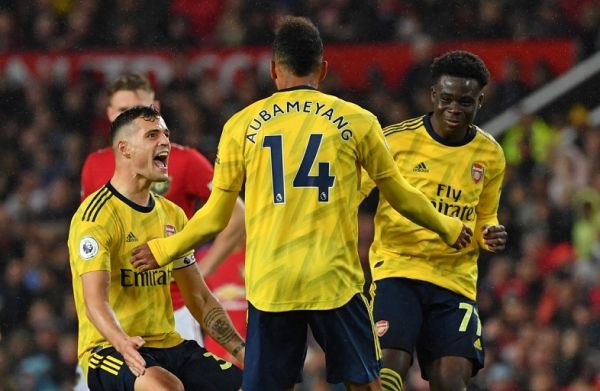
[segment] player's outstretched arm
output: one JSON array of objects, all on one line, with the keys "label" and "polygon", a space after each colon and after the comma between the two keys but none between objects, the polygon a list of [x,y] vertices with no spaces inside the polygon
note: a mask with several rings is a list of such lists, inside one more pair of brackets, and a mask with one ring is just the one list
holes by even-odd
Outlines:
[{"label": "player's outstretched arm", "polygon": [[108,271],[92,271],[85,273],[81,276],[82,280],[83,292],[86,310],[86,315],[97,329],[106,339],[123,357],[126,363],[135,376],[140,376],[144,374],[146,365],[145,361],[137,350],[143,346],[145,342],[140,336],[129,336],[121,327],[116,315],[109,302],[110,276]]},{"label": "player's outstretched arm", "polygon": [[415,223],[433,231],[439,234],[444,241],[449,245],[455,248],[460,249],[465,247],[470,243],[473,233],[471,229],[465,225],[458,219],[443,215],[437,211],[423,193],[408,183],[397,170],[394,175],[376,180],[377,187],[388,202],[394,209]]},{"label": "player's outstretched arm", "polygon": [[173,270],[174,278],[182,294],[186,306],[207,333],[237,359],[241,363],[243,363],[245,350],[245,345],[244,341],[233,325],[229,317],[220,303],[207,287],[201,274],[196,264],[186,267]]},{"label": "player's outstretched arm", "polygon": [[213,273],[219,266],[232,252],[237,246],[243,243],[245,236],[245,220],[244,205],[242,200],[238,198],[233,211],[231,218],[223,231],[217,235],[214,241],[198,265],[203,276],[206,277]]},{"label": "player's outstretched arm", "polygon": [[238,197],[238,192],[227,191],[214,188],[206,204],[194,214],[183,230],[176,234],[168,237],[153,240],[133,249],[131,261],[132,265],[142,271],[153,269],[167,264],[180,256],[213,238],[216,234],[224,229],[230,218]]}]

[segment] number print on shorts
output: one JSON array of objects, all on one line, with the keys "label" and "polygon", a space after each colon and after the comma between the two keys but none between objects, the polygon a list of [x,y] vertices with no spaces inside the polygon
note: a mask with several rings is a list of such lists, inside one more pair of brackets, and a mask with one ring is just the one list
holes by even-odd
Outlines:
[{"label": "number print on shorts", "polygon": [[472,315],[474,314],[477,319],[477,328],[476,335],[481,337],[482,328],[480,319],[477,310],[472,304],[463,302],[459,304],[459,309],[465,310],[465,314],[459,327],[459,332],[466,332],[467,328]]},{"label": "number print on shorts", "polygon": [[226,370],[232,367],[233,364],[219,357],[212,353],[207,351],[202,355],[205,357],[211,357],[218,362],[219,365],[222,370]]}]

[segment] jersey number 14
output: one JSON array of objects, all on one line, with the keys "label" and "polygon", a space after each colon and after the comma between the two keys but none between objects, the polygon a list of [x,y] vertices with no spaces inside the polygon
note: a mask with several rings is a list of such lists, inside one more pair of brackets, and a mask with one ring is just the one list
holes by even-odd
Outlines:
[{"label": "jersey number 14", "polygon": [[[335,180],[335,176],[330,175],[330,162],[318,162],[318,175],[309,175],[315,161],[323,136],[322,134],[311,134],[308,141],[301,164],[293,181],[293,187],[313,187],[318,189],[318,202],[329,202],[329,190],[333,185]],[[282,135],[268,135],[264,137],[263,144],[263,148],[270,148],[273,195],[273,201],[276,205],[285,203],[285,192],[283,158],[283,139]]]}]

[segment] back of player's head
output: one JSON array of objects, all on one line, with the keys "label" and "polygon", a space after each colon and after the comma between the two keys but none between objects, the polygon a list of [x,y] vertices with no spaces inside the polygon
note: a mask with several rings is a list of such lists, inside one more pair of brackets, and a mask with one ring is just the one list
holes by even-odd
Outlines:
[{"label": "back of player's head", "polygon": [[121,91],[135,91],[142,90],[150,94],[154,95],[154,91],[148,79],[142,75],[137,73],[127,73],[122,75],[111,83],[108,87],[106,91],[107,97],[110,99],[116,92]]},{"label": "back of player's head", "polygon": [[440,77],[444,75],[473,79],[477,80],[482,89],[488,83],[490,75],[486,66],[479,56],[467,51],[450,51],[439,57],[435,58],[430,67],[431,74],[434,84],[438,81]]},{"label": "back of player's head", "polygon": [[158,118],[161,116],[159,112],[152,107],[146,106],[136,106],[127,110],[122,113],[112,122],[111,127],[111,133],[112,141],[114,142],[117,135],[120,131],[130,125],[138,118],[142,118],[145,120],[153,120]]},{"label": "back of player's head", "polygon": [[277,33],[273,43],[273,57],[276,62],[284,66],[296,76],[306,76],[316,69],[321,64],[323,56],[323,44],[318,30],[314,24],[307,18],[289,16],[284,19]]}]

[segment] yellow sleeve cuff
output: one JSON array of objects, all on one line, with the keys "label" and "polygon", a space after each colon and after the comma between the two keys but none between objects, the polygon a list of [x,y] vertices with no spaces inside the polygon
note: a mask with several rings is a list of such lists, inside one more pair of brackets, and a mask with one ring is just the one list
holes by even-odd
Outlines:
[{"label": "yellow sleeve cuff", "polygon": [[148,242],[148,246],[154,257],[157,262],[161,267],[167,265],[171,261],[171,257],[169,257],[167,253],[164,249],[164,240],[167,238],[162,238],[160,239],[155,239]]}]

